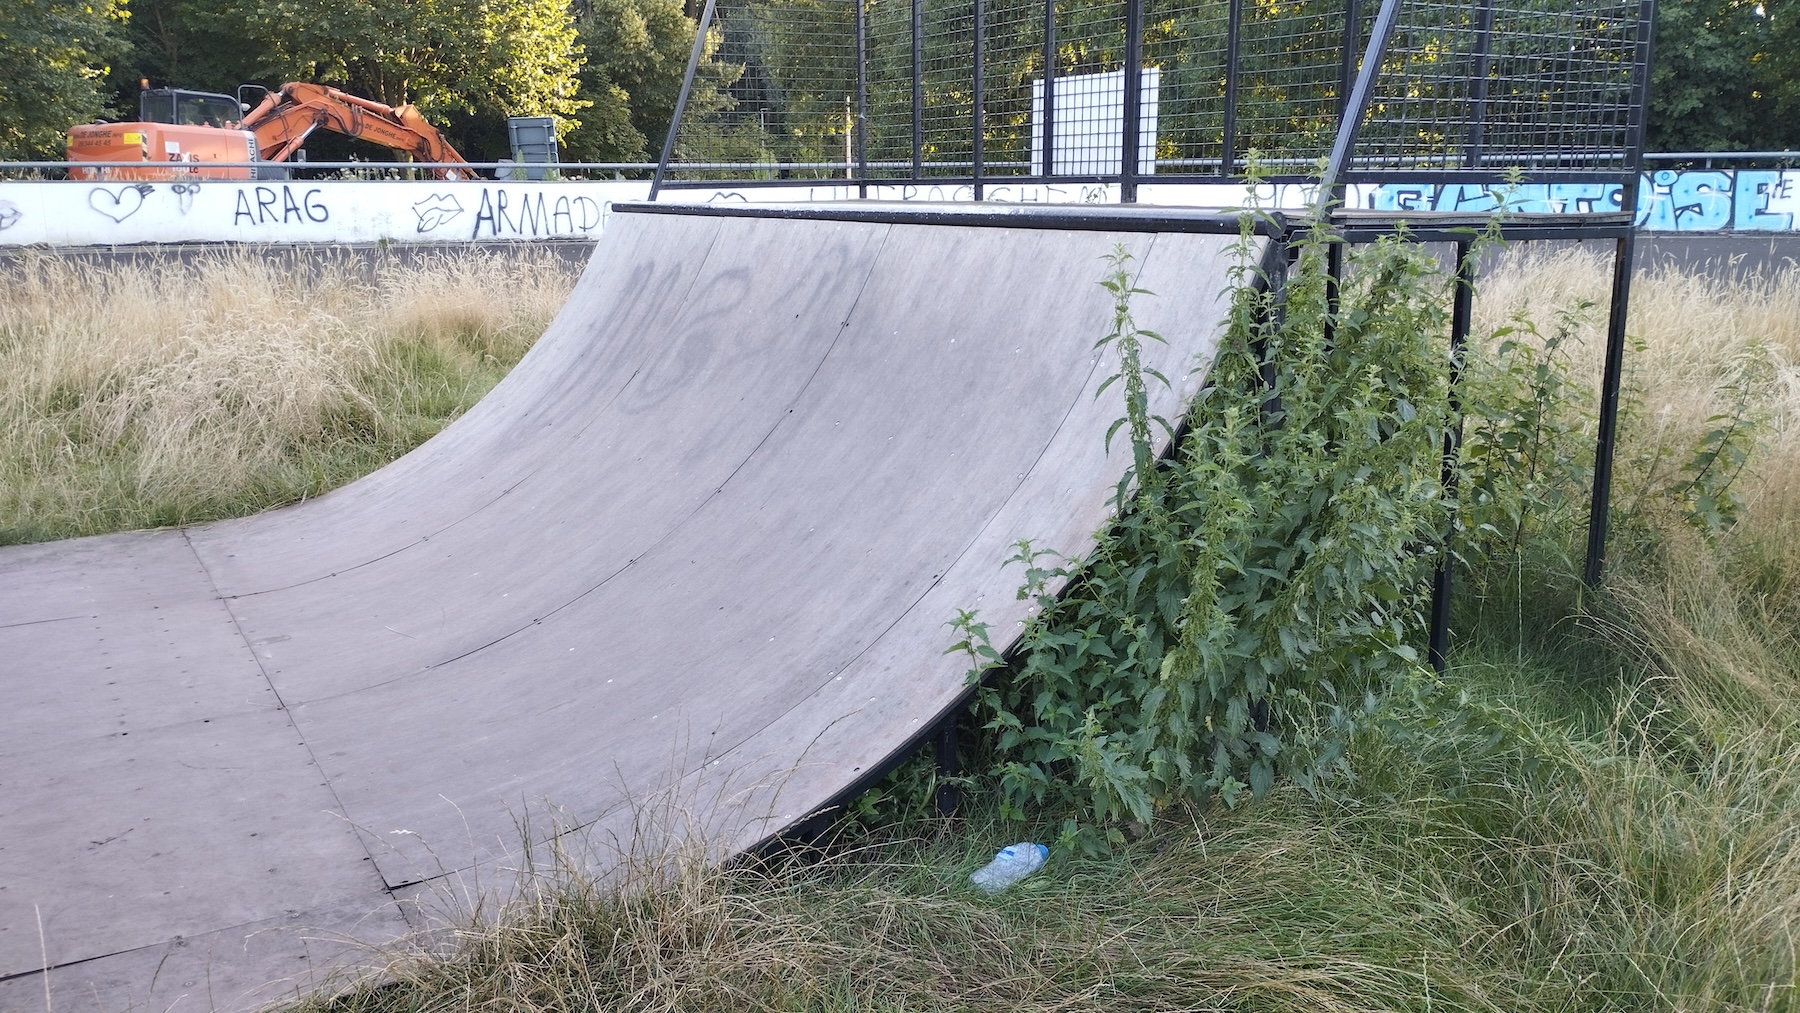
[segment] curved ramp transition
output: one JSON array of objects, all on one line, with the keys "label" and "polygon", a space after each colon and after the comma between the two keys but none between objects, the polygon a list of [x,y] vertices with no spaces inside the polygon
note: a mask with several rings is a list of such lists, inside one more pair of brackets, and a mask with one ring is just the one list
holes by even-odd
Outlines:
[{"label": "curved ramp transition", "polygon": [[1211,359],[1232,240],[1130,217],[1051,222],[1028,215],[840,220],[663,209],[616,215],[567,305],[531,353],[474,411],[392,466],[319,499],[235,522],[0,549],[0,1008],[173,1010],[238,1009],[290,994],[430,918],[414,901],[440,886],[502,883],[520,862],[521,821],[583,827],[627,847],[647,795],[678,798],[722,852],[751,845],[815,810],[912,743],[964,690],[965,658],[944,655],[956,609],[979,608],[1002,642],[1025,615],[1006,559],[1021,536],[1074,554],[1088,549],[1130,455],[1103,437],[1121,408],[1092,345],[1111,324],[1102,256],[1123,243],[1155,296],[1135,303],[1139,323],[1168,337],[1145,352],[1181,389],[1156,394],[1165,415],[1198,383],[1190,368]]}]

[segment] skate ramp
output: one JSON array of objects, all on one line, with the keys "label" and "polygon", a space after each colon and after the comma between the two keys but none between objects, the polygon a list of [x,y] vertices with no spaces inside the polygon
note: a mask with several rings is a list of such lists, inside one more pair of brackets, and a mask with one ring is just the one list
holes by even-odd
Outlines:
[{"label": "skate ramp", "polygon": [[468,415],[390,467],[319,499],[235,522],[0,549],[0,1010],[239,1009],[303,990],[434,917],[424,899],[503,886],[520,861],[521,835],[572,827],[630,849],[648,798],[674,800],[724,852],[751,845],[812,813],[913,743],[964,691],[966,659],[945,653],[957,609],[977,608],[1003,646],[1027,617],[1008,558],[1020,537],[1076,555],[1090,548],[1130,452],[1103,444],[1121,395],[1094,393],[1116,364],[1091,347],[1111,324],[1102,257],[1121,243],[1138,258],[1137,321],[1168,338],[1144,353],[1178,388],[1153,391],[1154,411],[1173,416],[1214,349],[1232,240],[1203,218],[864,213],[861,220],[653,208],[616,215],[564,310],[521,364]]}]

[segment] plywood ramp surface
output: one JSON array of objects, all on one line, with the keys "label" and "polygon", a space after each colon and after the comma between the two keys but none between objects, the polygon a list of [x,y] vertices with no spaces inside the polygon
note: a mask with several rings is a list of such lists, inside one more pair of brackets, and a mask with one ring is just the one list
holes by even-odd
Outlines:
[{"label": "plywood ramp surface", "polygon": [[0,1001],[7,1009],[118,1010],[240,1009],[305,988],[429,917],[416,902],[499,887],[520,862],[521,826],[581,827],[582,839],[631,848],[648,806],[671,806],[722,853],[751,845],[812,812],[897,753],[964,690],[965,659],[944,655],[957,609],[978,609],[1003,645],[1026,617],[1007,558],[1020,537],[1076,555],[1089,549],[1130,453],[1103,445],[1121,393],[1094,394],[1117,361],[1092,349],[1112,321],[1103,256],[1123,244],[1139,272],[1138,323],[1167,337],[1144,354],[1177,388],[1153,391],[1156,411],[1173,416],[1212,356],[1230,259],[1228,240],[1202,235],[662,214],[617,214],[567,305],[527,358],[474,410],[394,465],[320,499],[236,522],[0,550]]}]

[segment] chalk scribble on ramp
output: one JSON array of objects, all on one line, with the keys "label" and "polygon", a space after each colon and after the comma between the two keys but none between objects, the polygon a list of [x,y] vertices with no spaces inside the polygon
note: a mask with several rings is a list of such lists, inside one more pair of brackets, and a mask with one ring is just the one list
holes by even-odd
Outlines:
[{"label": "chalk scribble on ramp", "polygon": [[55,1008],[234,1009],[305,986],[355,947],[405,933],[411,898],[442,878],[479,870],[492,883],[518,844],[516,815],[542,801],[603,827],[625,826],[627,793],[677,784],[729,846],[747,846],[826,802],[919,735],[962,692],[965,659],[943,655],[956,609],[978,606],[1003,642],[1024,616],[1004,561],[1020,536],[1073,553],[1087,550],[1130,454],[1102,447],[1119,398],[1093,394],[1111,366],[1091,349],[1111,321],[1101,257],[1122,242],[1141,267],[1138,321],[1170,339],[1145,353],[1181,389],[1154,395],[1170,415],[1214,347],[1229,240],[1121,220],[1117,231],[644,213],[618,215],[566,307],[534,350],[476,410],[394,465],[319,500],[235,522],[0,550],[0,1008],[41,1008],[47,967]]}]

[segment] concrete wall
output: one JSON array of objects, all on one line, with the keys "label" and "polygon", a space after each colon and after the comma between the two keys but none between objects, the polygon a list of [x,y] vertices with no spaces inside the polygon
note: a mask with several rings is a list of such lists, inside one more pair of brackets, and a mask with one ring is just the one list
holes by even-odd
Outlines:
[{"label": "concrete wall", "polygon": [[[149,243],[450,243],[556,239],[592,241],[604,225],[611,203],[648,197],[646,181],[316,181],[198,181],[175,183],[0,181],[0,246],[110,246]],[[1800,170],[1660,170],[1640,178],[1638,225],[1649,232],[1718,233],[1800,233]],[[1517,187],[1402,182],[1351,187],[1349,206],[1377,210],[1486,212],[1503,203],[1523,213],[1605,212],[1620,207],[1620,186],[1604,184],[1524,184]],[[731,186],[664,190],[662,200],[687,202],[805,202],[857,199],[861,189],[834,181],[775,187]],[[984,199],[998,203],[1118,203],[1117,184],[994,182],[984,185]],[[1150,204],[1227,207],[1243,204],[1246,190],[1231,184],[1144,183],[1139,200]],[[973,201],[972,185],[948,183],[939,185],[871,184],[867,198],[892,201]],[[1257,200],[1265,207],[1304,207],[1312,189],[1302,184],[1258,187]]]}]

